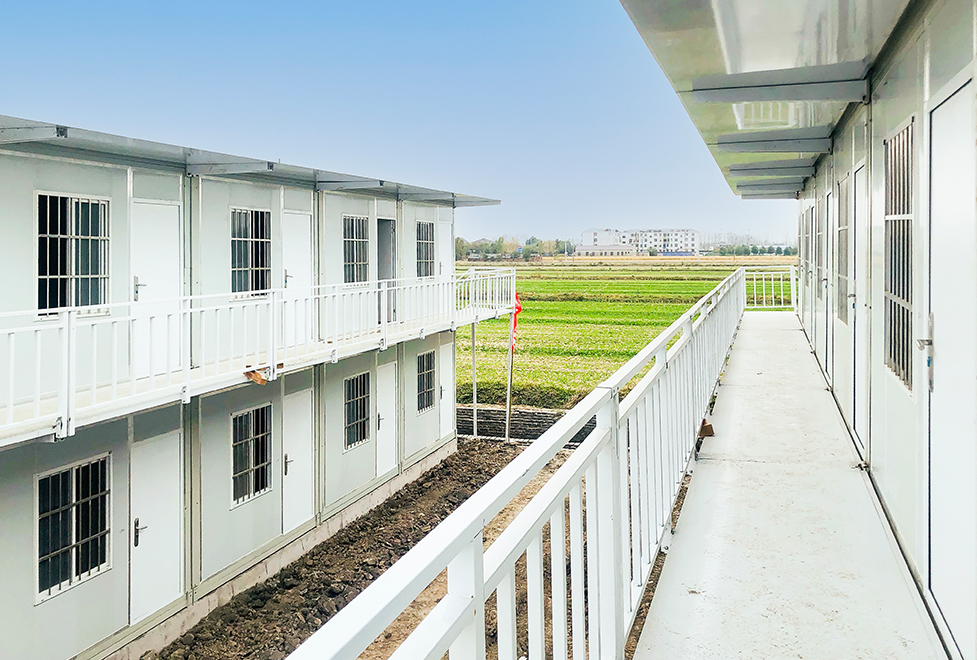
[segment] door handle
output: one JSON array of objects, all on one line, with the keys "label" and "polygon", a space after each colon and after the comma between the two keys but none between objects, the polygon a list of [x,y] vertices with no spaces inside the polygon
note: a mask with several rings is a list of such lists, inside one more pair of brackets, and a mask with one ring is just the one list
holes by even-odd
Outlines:
[{"label": "door handle", "polygon": [[377,417],[377,429],[379,432],[381,425],[381,421],[384,419],[378,412]]},{"label": "door handle", "polygon": [[148,528],[148,526],[140,526],[138,517],[134,519],[133,526],[134,531],[133,536],[133,543],[134,547],[138,547],[139,543],[140,532]]},{"label": "door handle", "polygon": [[933,344],[933,340],[929,338],[925,338],[916,340],[917,348],[920,350],[924,350],[928,347],[931,347]]},{"label": "door handle", "polygon": [[295,277],[288,274],[287,268],[285,269],[284,270],[284,285],[287,289],[289,277]]},{"label": "door handle", "polygon": [[287,476],[288,474],[288,467],[291,462],[294,462],[294,459],[289,459],[287,453],[285,453],[284,456],[284,475]]},{"label": "door handle", "polygon": [[138,301],[140,288],[148,286],[148,284],[139,282],[139,276],[135,275],[133,278],[133,283],[134,301]]}]

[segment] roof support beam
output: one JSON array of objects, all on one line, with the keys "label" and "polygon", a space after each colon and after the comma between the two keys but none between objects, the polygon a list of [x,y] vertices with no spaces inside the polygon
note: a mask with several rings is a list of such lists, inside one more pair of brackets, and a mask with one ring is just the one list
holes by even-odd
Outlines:
[{"label": "roof support beam", "polygon": [[828,126],[806,128],[743,132],[719,136],[714,146],[718,151],[748,153],[829,153],[832,145],[831,137],[832,127]]},{"label": "roof support beam", "polygon": [[705,76],[695,80],[692,86],[693,98],[696,102],[715,103],[728,103],[778,101],[833,101],[866,102],[868,98],[868,83],[867,76],[869,65],[867,61],[857,61],[827,65]]},{"label": "roof support beam", "polygon": [[815,175],[815,169],[812,165],[811,167],[786,168],[765,168],[745,169],[739,170],[729,169],[729,177],[810,177]]},{"label": "roof support beam", "polygon": [[738,194],[776,193],[797,193],[804,189],[803,182],[798,183],[778,184],[773,183],[765,184],[759,184],[748,186],[736,185]]},{"label": "roof support beam", "polygon": [[794,200],[799,199],[799,193],[757,193],[753,194],[744,194],[740,197],[745,200],[788,200],[786,199]]},{"label": "roof support beam", "polygon": [[12,127],[0,128],[0,144],[12,144],[68,138],[68,127],[50,125],[48,126]]},{"label": "roof support beam", "polygon": [[378,188],[383,187],[384,182],[380,180],[318,180],[316,183],[316,189],[320,191],[332,191],[355,190]]},{"label": "roof support beam", "polygon": [[432,201],[449,202],[454,204],[454,193],[447,194],[433,191],[431,192],[403,192],[398,194],[398,199],[402,201]]},{"label": "roof support beam", "polygon": [[262,173],[274,171],[274,163],[263,161],[241,161],[239,162],[209,163],[194,163],[188,162],[186,167],[188,176],[213,175],[225,175],[258,173]]},{"label": "roof support beam", "polygon": [[788,179],[784,180],[776,180],[757,182],[744,182],[735,185],[738,191],[768,191],[776,189],[795,190],[799,190],[803,189],[804,183],[804,179]]}]

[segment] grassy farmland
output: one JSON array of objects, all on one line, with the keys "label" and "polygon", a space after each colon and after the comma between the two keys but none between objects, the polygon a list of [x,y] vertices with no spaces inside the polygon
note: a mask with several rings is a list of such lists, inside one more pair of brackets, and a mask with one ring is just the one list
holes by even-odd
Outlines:
[{"label": "grassy farmland", "polygon": [[[645,262],[621,262],[608,265],[543,263],[517,266],[517,289],[525,311],[520,314],[514,372],[514,400],[515,404],[564,409],[572,405],[618,368],[733,270],[732,263],[705,261],[705,265]],[[508,318],[482,322],[476,330],[479,403],[504,403]],[[458,403],[471,403],[471,326],[458,329]]]}]

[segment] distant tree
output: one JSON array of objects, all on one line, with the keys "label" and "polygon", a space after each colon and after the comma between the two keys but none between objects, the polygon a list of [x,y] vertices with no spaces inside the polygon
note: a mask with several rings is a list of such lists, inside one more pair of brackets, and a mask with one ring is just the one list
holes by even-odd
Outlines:
[{"label": "distant tree", "polygon": [[751,256],[752,255],[756,255],[758,254],[758,250],[757,246],[753,245],[749,248]]},{"label": "distant tree", "polygon": [[739,245],[734,248],[733,254],[740,256],[750,255],[750,248],[745,245]]},{"label": "distant tree", "polygon": [[463,260],[468,254],[471,249],[471,243],[460,237],[456,237],[455,242],[455,260],[458,261]]},{"label": "distant tree", "polygon": [[516,253],[519,247],[519,243],[515,237],[509,236],[498,239],[501,241],[502,247],[501,252],[507,255],[512,255]]},{"label": "distant tree", "polygon": [[652,247],[650,247],[649,249],[648,247],[648,252],[649,256],[657,256],[658,252],[656,248]]},{"label": "distant tree", "polygon": [[775,253],[776,255],[780,255],[784,254],[784,250],[783,248],[778,246],[776,249]]}]

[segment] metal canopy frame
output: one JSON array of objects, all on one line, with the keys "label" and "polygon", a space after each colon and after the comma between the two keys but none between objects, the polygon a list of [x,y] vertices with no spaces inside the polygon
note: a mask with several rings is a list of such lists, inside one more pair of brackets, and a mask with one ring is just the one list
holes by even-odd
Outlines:
[{"label": "metal canopy frame", "polygon": [[500,204],[499,200],[466,195],[383,180],[206,151],[52,124],[0,115],[0,145],[9,150],[27,153],[58,155],[101,162],[183,172],[189,176],[228,177],[261,184],[280,185],[324,191],[347,191],[351,193],[407,201],[416,201],[457,208]]},{"label": "metal canopy frame", "polygon": [[728,103],[778,101],[834,101],[867,102],[869,90],[867,76],[869,68],[867,61],[857,61],[834,64],[730,74],[708,75],[693,80],[693,99],[700,103]]}]

